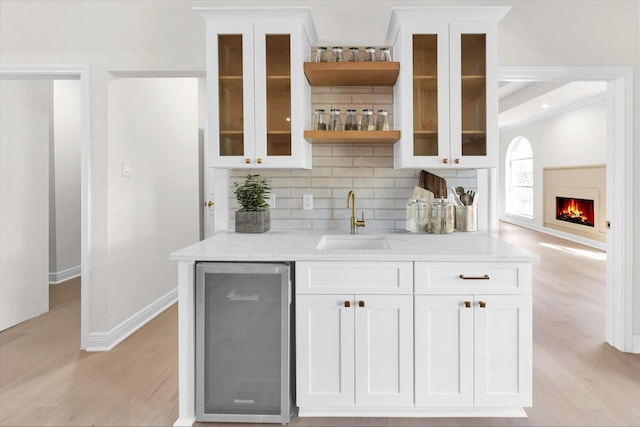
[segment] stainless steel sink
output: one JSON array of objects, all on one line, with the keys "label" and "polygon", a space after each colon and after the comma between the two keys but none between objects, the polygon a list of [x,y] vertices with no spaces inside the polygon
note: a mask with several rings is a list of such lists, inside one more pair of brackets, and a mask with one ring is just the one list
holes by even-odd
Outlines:
[{"label": "stainless steel sink", "polygon": [[379,235],[323,235],[316,248],[318,250],[389,250],[390,246],[388,241],[385,236]]}]

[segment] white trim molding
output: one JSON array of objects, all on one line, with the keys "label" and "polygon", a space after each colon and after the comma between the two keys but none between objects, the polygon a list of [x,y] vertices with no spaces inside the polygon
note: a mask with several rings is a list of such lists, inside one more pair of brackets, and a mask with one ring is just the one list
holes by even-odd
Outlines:
[{"label": "white trim molding", "polygon": [[81,133],[80,144],[81,178],[81,269],[83,276],[81,283],[81,334],[80,345],[81,349],[87,349],[91,317],[90,308],[91,282],[91,222],[91,138],[90,115],[90,69],[88,65],[80,64],[1,64],[0,69],[0,79],[80,79],[81,95]]},{"label": "white trim molding", "polygon": [[633,197],[628,196],[634,194],[633,165],[633,67],[530,67],[509,66],[499,67],[498,75],[499,81],[607,81],[607,219],[612,225],[607,235],[606,332],[606,341],[617,349],[627,352],[639,352],[633,333],[634,254],[633,249],[634,230],[633,211]]},{"label": "white trim molding", "polygon": [[49,284],[58,284],[71,279],[81,276],[81,266],[79,265],[57,272],[49,272]]},{"label": "white trim molding", "polygon": [[109,351],[158,315],[176,302],[178,298],[178,290],[177,287],[172,290],[157,300],[106,332],[90,332],[88,339],[88,344],[86,351],[96,352],[101,351]]}]

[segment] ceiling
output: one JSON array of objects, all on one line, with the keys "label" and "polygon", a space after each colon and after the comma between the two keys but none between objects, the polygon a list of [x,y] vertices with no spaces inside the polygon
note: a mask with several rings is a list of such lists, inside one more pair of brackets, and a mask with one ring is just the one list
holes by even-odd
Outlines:
[{"label": "ceiling", "polygon": [[567,81],[543,82],[521,82],[501,81],[499,85],[498,95],[499,101],[499,128],[509,127],[526,123],[563,112],[574,107],[599,100],[606,94],[607,82]]}]

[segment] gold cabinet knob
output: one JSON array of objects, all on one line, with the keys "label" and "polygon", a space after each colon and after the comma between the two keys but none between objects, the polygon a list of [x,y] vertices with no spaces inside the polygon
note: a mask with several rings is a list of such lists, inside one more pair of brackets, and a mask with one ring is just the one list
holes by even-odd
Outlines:
[{"label": "gold cabinet knob", "polygon": [[464,301],[465,308],[471,308],[471,301]]},{"label": "gold cabinet knob", "polygon": [[251,162],[252,161],[248,158],[245,158],[245,164],[250,164]]},{"label": "gold cabinet knob", "polygon": [[449,161],[448,158],[443,158],[442,160],[443,164],[448,164]]},{"label": "gold cabinet knob", "polygon": [[486,302],[484,301],[479,301],[479,303],[478,303],[480,308],[486,308]]},{"label": "gold cabinet knob", "polygon": [[214,205],[214,202],[212,201],[205,201],[204,203],[203,201],[203,206],[208,207],[210,207]]},{"label": "gold cabinet knob", "polygon": [[456,164],[460,164],[460,162],[461,162],[459,158],[455,158],[457,159],[454,159],[454,163]]},{"label": "gold cabinet knob", "polygon": [[347,308],[351,307],[351,302],[347,300],[348,301],[344,301],[344,307]]},{"label": "gold cabinet knob", "polygon": [[257,158],[256,163],[258,164],[262,164],[262,160],[261,158]]},{"label": "gold cabinet knob", "polygon": [[358,302],[358,306],[361,307],[365,307],[365,301],[361,300]]}]

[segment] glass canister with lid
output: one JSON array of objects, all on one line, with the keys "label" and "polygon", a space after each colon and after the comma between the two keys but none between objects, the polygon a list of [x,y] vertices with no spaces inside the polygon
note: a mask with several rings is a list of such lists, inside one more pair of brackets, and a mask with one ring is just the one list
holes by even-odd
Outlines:
[{"label": "glass canister with lid", "polygon": [[371,131],[375,130],[375,124],[373,116],[373,110],[369,109],[363,109],[362,114],[360,130],[365,131]]},{"label": "glass canister with lid", "polygon": [[344,129],[346,131],[352,130],[357,131],[358,127],[356,111],[355,109],[347,109],[345,122]]},{"label": "glass canister with lid", "polygon": [[427,232],[429,223],[429,206],[425,199],[416,199],[412,198],[408,200],[406,207],[406,230],[410,232]]},{"label": "glass canister with lid", "polygon": [[455,218],[455,211],[454,204],[446,198],[438,198],[433,201],[431,208],[430,222],[431,228],[430,232],[438,234],[445,234],[454,232]]}]

